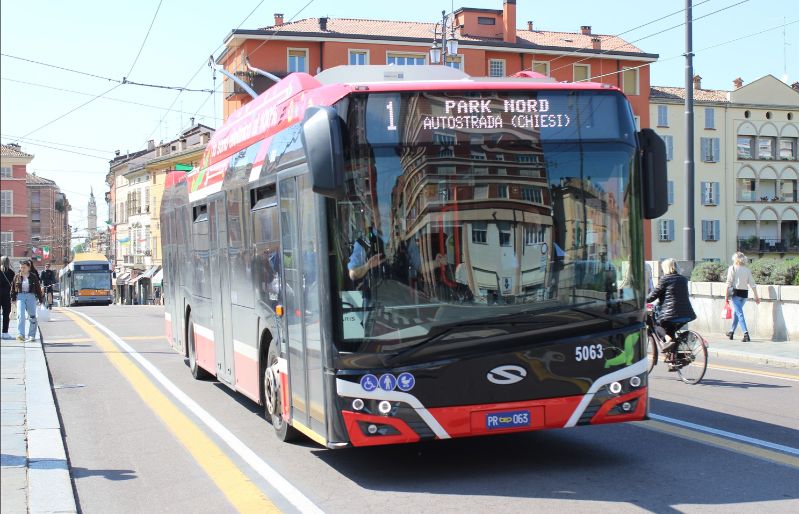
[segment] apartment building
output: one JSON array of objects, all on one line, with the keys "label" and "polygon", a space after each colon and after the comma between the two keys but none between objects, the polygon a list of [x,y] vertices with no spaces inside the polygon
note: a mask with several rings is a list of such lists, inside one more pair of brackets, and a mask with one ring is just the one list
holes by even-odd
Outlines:
[{"label": "apartment building", "polygon": [[[799,83],[789,86],[768,74],[747,85],[739,78],[734,81],[732,90],[710,90],[701,88],[701,76],[694,77],[695,119],[695,206],[695,252],[697,261],[707,260],[726,262],[734,251],[740,250],[755,258],[764,256],[780,258],[799,254],[799,204],[798,200],[799,168],[797,145],[799,138]],[[685,200],[684,160],[686,155],[684,110],[685,88],[652,86],[650,114],[656,130],[667,143],[669,211],[652,224],[652,254],[654,259],[682,256]]]},{"label": "apartment building", "polygon": [[27,165],[33,160],[34,156],[22,151],[20,146],[15,144],[0,145],[0,254],[15,258],[20,258],[28,256],[30,251],[30,227],[28,211],[29,207],[27,184]]}]

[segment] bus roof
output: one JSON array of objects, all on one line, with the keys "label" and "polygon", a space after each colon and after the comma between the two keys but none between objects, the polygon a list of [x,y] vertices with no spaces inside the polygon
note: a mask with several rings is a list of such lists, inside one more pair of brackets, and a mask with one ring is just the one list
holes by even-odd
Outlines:
[{"label": "bus roof", "polygon": [[76,253],[74,257],[73,262],[79,263],[80,262],[87,262],[96,261],[109,262],[107,257],[101,253],[95,252],[87,252],[83,253]]},{"label": "bus roof", "polygon": [[[364,66],[339,66],[323,71],[314,77],[305,73],[292,73],[253,100],[234,112],[221,127],[216,130],[204,153],[201,165],[185,175],[189,185],[190,197],[204,197],[220,189],[227,166],[227,159],[254,143],[279,132],[303,119],[306,109],[316,105],[332,105],[350,93],[369,92],[444,90],[456,91],[477,90],[619,90],[614,86],[592,82],[562,83],[533,72],[522,72],[510,77],[498,78],[471,77],[463,72],[446,66],[401,66],[368,65]],[[166,183],[167,189],[182,181],[176,176]]]}]

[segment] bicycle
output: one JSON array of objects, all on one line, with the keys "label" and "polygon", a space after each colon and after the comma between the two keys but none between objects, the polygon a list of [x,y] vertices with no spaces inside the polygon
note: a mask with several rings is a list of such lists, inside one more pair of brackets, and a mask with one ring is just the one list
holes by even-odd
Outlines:
[{"label": "bicycle", "polygon": [[[668,362],[670,371],[675,371],[682,382],[693,385],[700,382],[706,373],[708,357],[707,342],[700,334],[692,330],[684,329],[676,333],[677,347],[672,361]],[[657,318],[657,311],[652,304],[647,304],[647,314],[646,318],[647,336],[648,374],[652,371],[658,360],[658,353],[663,354],[663,348],[668,344],[665,339],[665,333]]]}]

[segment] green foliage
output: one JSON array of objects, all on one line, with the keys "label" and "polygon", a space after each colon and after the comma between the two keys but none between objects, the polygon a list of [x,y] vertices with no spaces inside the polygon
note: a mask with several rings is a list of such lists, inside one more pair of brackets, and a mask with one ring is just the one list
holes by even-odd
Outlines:
[{"label": "green foliage", "polygon": [[771,283],[777,285],[787,285],[796,284],[799,280],[799,258],[790,258],[779,262],[775,267],[772,274],[772,279]]},{"label": "green foliage", "polygon": [[698,282],[718,282],[726,280],[726,268],[723,264],[715,262],[701,262],[695,266],[691,274],[691,281]]},{"label": "green foliage", "polygon": [[759,259],[753,262],[750,266],[755,283],[764,285],[773,284],[772,277],[775,269],[779,263],[776,259],[764,258],[763,259]]}]

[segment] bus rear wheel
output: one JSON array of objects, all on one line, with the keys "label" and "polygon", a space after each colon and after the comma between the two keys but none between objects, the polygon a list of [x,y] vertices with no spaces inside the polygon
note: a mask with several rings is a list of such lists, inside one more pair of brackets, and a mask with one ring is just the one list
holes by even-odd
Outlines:
[{"label": "bus rear wheel", "polygon": [[290,442],[296,440],[299,435],[296,429],[290,426],[287,420],[283,417],[282,394],[282,387],[278,371],[278,355],[275,344],[271,344],[268,353],[266,364],[263,372],[264,412],[264,417],[270,421],[277,436],[282,442]]},{"label": "bus rear wheel", "polygon": [[211,378],[211,374],[199,366],[196,356],[195,335],[191,314],[190,314],[187,321],[188,349],[188,364],[193,378],[200,380],[206,380]]}]

